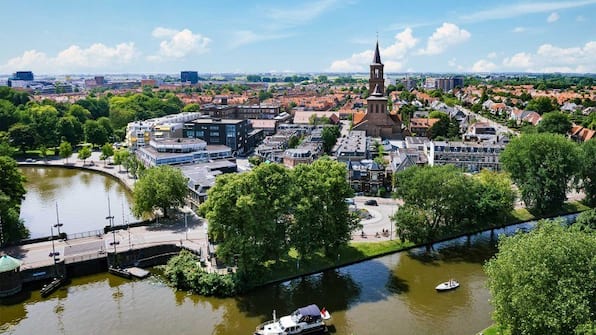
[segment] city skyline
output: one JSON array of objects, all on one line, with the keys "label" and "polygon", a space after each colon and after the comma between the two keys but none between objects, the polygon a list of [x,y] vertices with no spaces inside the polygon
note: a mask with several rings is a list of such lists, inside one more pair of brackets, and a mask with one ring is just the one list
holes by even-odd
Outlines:
[{"label": "city skyline", "polygon": [[557,72],[596,73],[596,29],[594,23],[596,0],[560,1],[509,1],[490,4],[467,1],[448,3],[437,1],[416,2],[313,0],[296,3],[281,1],[235,2],[231,1],[211,2],[179,1],[174,5],[158,2],[128,1],[121,3],[112,0],[92,3],[73,1],[47,2],[38,0],[6,3],[4,23],[12,32],[3,36],[4,47],[0,50],[0,75],[29,69],[37,74],[177,73],[181,70],[194,70],[201,73],[328,72],[367,72],[377,37],[387,72]]}]

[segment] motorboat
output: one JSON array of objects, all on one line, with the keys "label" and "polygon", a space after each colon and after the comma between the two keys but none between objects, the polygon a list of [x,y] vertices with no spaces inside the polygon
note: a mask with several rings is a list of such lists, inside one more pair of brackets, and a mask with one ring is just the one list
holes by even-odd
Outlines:
[{"label": "motorboat", "polygon": [[307,306],[299,308],[289,315],[277,319],[275,315],[275,310],[273,313],[273,320],[264,323],[256,327],[255,335],[263,335],[314,334],[323,334],[327,332],[327,328],[325,324],[325,320],[329,320],[331,316],[329,312],[324,308],[320,309],[315,303]]},{"label": "motorboat", "polygon": [[439,291],[446,291],[455,289],[459,287],[461,285],[455,280],[451,279],[447,281],[440,284],[436,286],[436,290]]}]

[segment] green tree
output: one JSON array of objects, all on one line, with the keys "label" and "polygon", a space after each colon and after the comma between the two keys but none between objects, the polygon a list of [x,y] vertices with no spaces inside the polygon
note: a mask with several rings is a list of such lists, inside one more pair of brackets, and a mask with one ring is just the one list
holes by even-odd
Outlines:
[{"label": "green tree", "polygon": [[77,144],[82,140],[84,136],[83,127],[79,120],[73,116],[67,115],[68,116],[61,117],[58,122],[58,132],[62,139],[67,141],[73,145]]},{"label": "green tree", "polygon": [[592,208],[592,209],[582,212],[576,219],[575,225],[579,227],[578,229],[582,229],[595,231],[596,229],[596,208]]},{"label": "green tree", "polygon": [[[124,148],[119,148],[121,149],[116,150],[114,154],[114,164],[118,165],[120,170],[121,166],[127,165],[127,162],[130,156],[130,152],[128,149]],[[127,166],[126,169],[128,169]]]},{"label": "green tree", "polygon": [[474,175],[474,179],[478,182],[480,187],[478,195],[478,200],[474,202],[477,209],[477,221],[485,221],[497,223],[503,223],[508,214],[513,210],[516,194],[512,187],[512,183],[510,177],[506,173],[500,172],[495,172],[484,169],[478,174]]},{"label": "green tree", "polygon": [[434,115],[439,116],[439,120],[432,125],[428,130],[428,134],[427,134],[430,139],[435,139],[438,137],[444,137],[450,139],[459,137],[459,126],[458,122],[454,119],[449,118],[447,114],[441,113],[440,115],[436,114]]},{"label": "green tree", "polygon": [[500,240],[498,254],[484,266],[488,277],[488,284],[492,297],[491,301],[495,308],[492,319],[511,334],[580,334],[579,330],[595,329],[594,316],[596,312],[596,269],[594,255],[596,255],[596,235],[593,230],[587,231],[573,227],[567,228],[556,222],[541,221],[536,229],[526,234],[517,234]]},{"label": "green tree", "polygon": [[323,129],[321,135],[323,142],[323,150],[328,154],[330,154],[333,148],[337,141],[337,139],[340,135],[340,130],[338,126],[328,126],[324,128]]},{"label": "green tree", "polygon": [[345,165],[327,158],[322,158],[309,165],[302,163],[293,169],[291,175],[292,179],[291,200],[293,205],[292,214],[294,219],[289,230],[289,238],[301,257],[308,257],[312,252],[322,249],[328,257],[334,256],[337,249],[350,241],[352,231],[358,228],[359,224],[349,212],[345,199],[353,196],[353,191],[347,181],[347,173]]},{"label": "green tree", "polygon": [[538,133],[534,134],[524,134],[519,137],[512,139],[501,154],[500,159],[505,170],[510,173],[512,179],[521,191],[521,198],[528,207],[540,213],[545,213],[559,209],[566,199],[566,192],[570,187],[570,183],[580,171],[580,152],[578,146],[561,135],[548,133]]},{"label": "green tree", "polygon": [[185,112],[200,112],[200,105],[196,103],[190,103],[183,107],[182,111]]},{"label": "green tree", "polygon": [[572,125],[568,115],[561,112],[550,112],[542,115],[542,120],[538,123],[537,128],[538,132],[547,132],[560,134],[565,135],[570,132]]},{"label": "green tree", "polygon": [[581,186],[586,195],[585,202],[591,206],[596,206],[596,139],[591,139],[581,145],[581,171],[580,176],[581,182]]},{"label": "green tree", "polygon": [[19,169],[15,160],[6,156],[0,156],[0,220],[2,220],[0,227],[2,231],[0,235],[3,239],[0,244],[19,240],[28,237],[29,233],[23,223],[19,218],[20,210],[20,206],[26,192],[24,185],[25,179]]},{"label": "green tree", "polygon": [[95,120],[87,120],[84,125],[85,142],[86,141],[95,145],[102,145],[108,141],[108,137],[109,135],[105,128]]},{"label": "green tree", "polygon": [[0,99],[0,131],[7,131],[11,126],[19,121],[18,116],[16,112],[16,108],[10,101],[6,100]]},{"label": "green tree", "polygon": [[20,123],[17,123],[10,127],[8,132],[11,144],[19,148],[24,154],[26,150],[33,149],[37,141],[35,132],[33,128],[29,125]]},{"label": "green tree", "polygon": [[106,160],[113,156],[114,154],[114,149],[111,143],[105,143],[101,148],[101,154],[100,159],[104,161],[104,165],[106,164]]},{"label": "green tree", "polygon": [[87,120],[92,118],[92,115],[90,111],[78,104],[74,104],[70,106],[66,115],[72,116],[73,117],[77,119],[80,124],[84,124]]},{"label": "green tree", "polygon": [[461,226],[465,225],[470,219],[475,217],[476,211],[474,206],[478,191],[472,180],[455,167],[451,165],[438,166],[412,167],[398,173],[394,177],[395,192],[394,197],[401,198],[405,204],[395,213],[393,217],[398,235],[403,239],[409,240],[415,243],[431,243],[440,237],[458,232]]},{"label": "green tree", "polygon": [[60,137],[58,131],[58,111],[54,106],[48,105],[36,105],[27,109],[26,111],[30,116],[32,120],[31,126],[36,135],[36,146],[43,144],[49,147],[57,147],[60,141]]},{"label": "green tree", "polygon": [[547,113],[554,111],[557,107],[553,102],[550,97],[544,96],[540,96],[529,101],[527,106],[526,109],[529,110],[534,111],[541,115]]},{"label": "green tree", "polygon": [[59,156],[65,160],[65,164],[66,163],[68,162],[68,158],[72,155],[73,151],[72,146],[68,141],[63,141],[60,143],[59,150]]},{"label": "green tree", "polygon": [[209,195],[205,203],[201,205],[200,210],[209,222],[209,234],[211,238],[218,242],[217,256],[230,264],[236,257],[239,275],[245,281],[259,274],[263,269],[263,263],[269,259],[277,259],[288,251],[288,240],[286,236],[288,221],[288,186],[291,182],[287,170],[279,164],[261,164],[249,172],[241,175],[233,174],[228,174],[218,177],[213,188],[209,190]]},{"label": "green tree", "polygon": [[83,165],[85,165],[85,161],[90,157],[91,157],[92,152],[90,147],[89,146],[85,146],[81,148],[78,153],[78,159],[83,160]]},{"label": "green tree", "polygon": [[133,214],[140,216],[145,213],[152,213],[157,209],[161,209],[165,217],[167,217],[167,211],[170,207],[181,206],[184,202],[185,197],[188,191],[187,182],[187,178],[182,174],[181,170],[166,165],[151,168],[146,170],[135,184],[133,195]]}]

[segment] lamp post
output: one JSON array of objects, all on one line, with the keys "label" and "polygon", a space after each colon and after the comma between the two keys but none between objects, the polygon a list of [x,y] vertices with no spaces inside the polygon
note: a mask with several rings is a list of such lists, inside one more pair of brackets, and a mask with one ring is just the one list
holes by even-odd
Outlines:
[{"label": "lamp post", "polygon": [[64,226],[63,225],[62,222],[61,224],[59,218],[58,205],[56,201],[56,224],[55,224],[52,226],[58,229],[58,234],[59,238],[61,236],[60,227]]},{"label": "lamp post", "polygon": [[117,264],[117,251],[116,246],[120,243],[116,241],[114,225],[114,217],[111,213],[111,209],[110,205],[109,196],[108,197],[108,216],[106,216],[106,220],[108,220],[112,231],[113,238],[113,242],[109,242],[114,248],[114,264],[118,265]]},{"label": "lamp post", "polygon": [[50,237],[52,244],[52,252],[49,253],[49,257],[52,257],[53,259],[54,269],[54,273],[57,277],[58,273],[57,266],[57,261],[56,256],[59,256],[60,253],[55,250],[54,238],[53,231],[53,226],[51,226],[51,237]]},{"label": "lamp post", "polygon": [[188,228],[187,217],[187,213],[185,210],[184,214],[185,228],[185,237],[187,241],[188,239]]}]

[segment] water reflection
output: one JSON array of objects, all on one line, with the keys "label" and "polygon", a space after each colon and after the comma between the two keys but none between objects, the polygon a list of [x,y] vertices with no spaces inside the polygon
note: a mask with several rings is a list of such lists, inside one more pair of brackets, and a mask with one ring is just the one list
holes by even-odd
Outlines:
[{"label": "water reflection", "polygon": [[80,170],[52,167],[25,167],[20,169],[28,180],[25,186],[27,193],[21,208],[21,217],[31,232],[31,237],[41,237],[50,235],[49,226],[55,223],[55,204],[58,203],[59,207],[60,220],[64,225],[62,229],[69,234],[101,229],[107,224],[105,218],[107,214],[107,199],[109,195],[116,224],[123,224],[136,221],[130,209],[132,201],[131,197],[124,187],[112,178],[95,173]]}]

